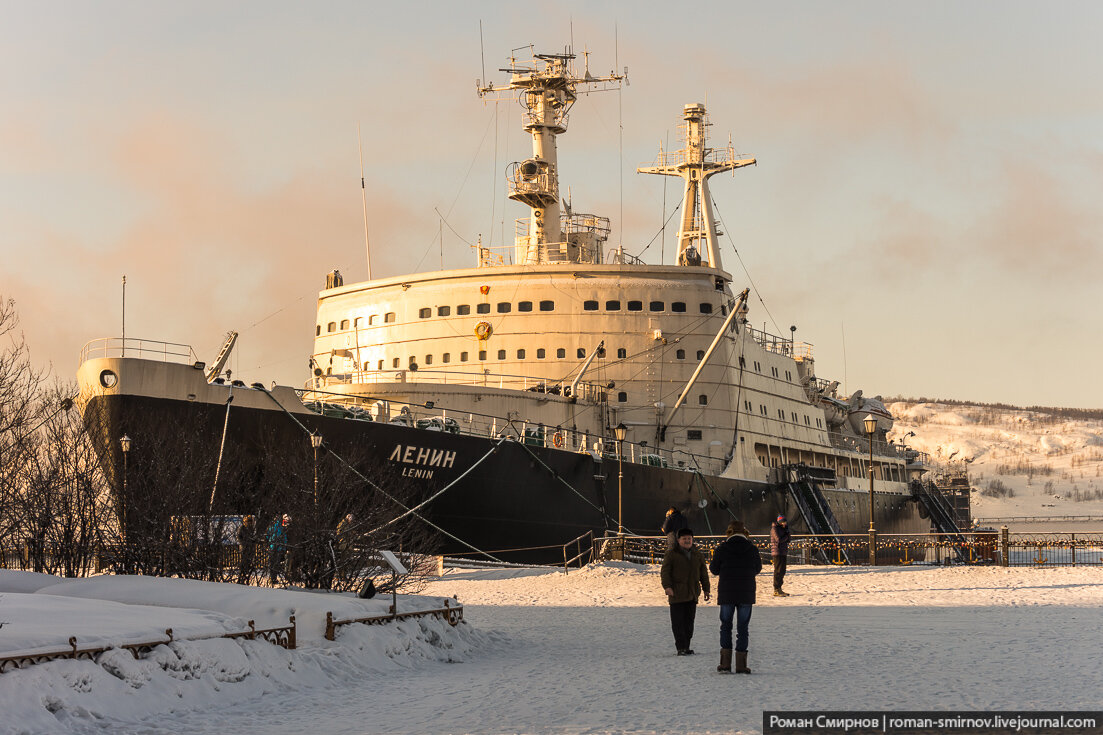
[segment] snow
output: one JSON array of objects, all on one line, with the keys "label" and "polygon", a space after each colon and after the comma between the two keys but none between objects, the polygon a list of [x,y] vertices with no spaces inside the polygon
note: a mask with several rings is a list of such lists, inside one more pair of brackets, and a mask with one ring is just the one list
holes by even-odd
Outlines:
[{"label": "snow", "polygon": [[[916,433],[905,440],[908,447],[926,452],[940,469],[961,469],[963,459],[969,459],[968,470],[973,491],[972,500],[974,518],[1084,516],[1103,517],[1103,420],[1071,419],[1042,411],[953,404],[894,402],[887,406],[897,421],[889,437],[898,440],[910,432]],[[1103,530],[1103,523],[1084,527],[1045,527],[1010,525],[1012,531],[1065,530]],[[1011,490],[1013,495],[1002,497],[987,496],[978,491],[997,481]]]},{"label": "snow", "polygon": [[[676,658],[656,568],[616,561],[570,572],[538,570],[452,570],[427,584],[427,596],[405,598],[405,605],[431,607],[455,593],[465,605],[465,622],[455,627],[429,617],[384,626],[346,625],[332,643],[300,627],[301,648],[291,652],[262,641],[225,640],[177,641],[135,661],[127,651],[110,651],[98,661],[56,661],[0,675],[0,733],[334,733],[556,733],[759,732],[764,709],[1099,709],[1103,704],[1103,672],[1094,658],[1103,630],[1103,568],[904,567],[864,568],[791,567],[786,584],[793,597],[772,598],[767,573],[759,579],[759,601],[751,621],[750,676],[716,674],[717,608],[702,604],[697,614],[696,656]],[[169,619],[216,627],[238,622],[254,603],[278,616],[291,609],[308,619],[332,604],[367,605],[355,597],[221,585],[218,591],[184,581],[104,577],[52,584],[3,571],[0,578],[0,640],[28,641],[22,627],[57,605],[55,622],[92,628],[108,619],[92,617],[101,604],[123,608],[107,637],[138,637]],[[72,596],[54,593],[71,585]]]},{"label": "snow", "polygon": [[[399,595],[399,611],[441,607],[454,594],[464,605],[464,622],[454,627],[434,618],[341,627],[334,642],[323,639],[326,611],[342,619],[384,614],[391,598],[360,600],[353,595],[132,576],[103,576],[74,580],[0,569],[0,655],[67,648],[70,635],[84,648],[164,640],[167,627],[176,639],[137,661],[126,649],[113,648],[94,661],[60,660],[0,674],[0,733],[43,733],[333,733],[759,733],[763,709],[1103,709],[1103,673],[1094,654],[1103,635],[1103,568],[898,567],[882,568],[791,567],[786,584],[793,597],[772,598],[767,569],[751,624],[750,677],[716,675],[718,626],[716,606],[699,606],[693,657],[674,657],[667,608],[654,567],[611,561],[566,574],[542,569],[449,570],[416,595]],[[1040,412],[975,406],[899,402],[888,406],[897,420],[891,436],[930,454],[937,466],[954,470],[967,457],[971,483],[977,491],[997,480],[1014,491],[1008,498],[972,494],[974,517],[1045,516],[1103,516],[1103,420],[1072,420]],[[295,614],[299,648],[291,652],[267,642],[218,638],[222,633],[287,625]],[[1012,530],[1059,530],[1052,523]]]}]

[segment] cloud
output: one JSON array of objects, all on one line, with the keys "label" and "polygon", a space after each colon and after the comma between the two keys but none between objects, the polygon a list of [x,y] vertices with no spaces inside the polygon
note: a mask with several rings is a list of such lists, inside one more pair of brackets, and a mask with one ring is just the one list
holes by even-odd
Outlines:
[{"label": "cloud", "polygon": [[1044,168],[1041,164],[1018,158],[1008,158],[1003,165],[1000,180],[1000,200],[976,222],[969,233],[969,238],[983,257],[992,259],[1003,268],[1020,273],[1056,275],[1078,281],[1085,278],[1094,278],[1100,265],[1101,251],[1098,233],[1103,232],[1103,217],[1097,209],[1098,196],[1091,197],[1090,204],[1074,186],[1076,179],[1067,175],[1061,176],[1056,163]]}]

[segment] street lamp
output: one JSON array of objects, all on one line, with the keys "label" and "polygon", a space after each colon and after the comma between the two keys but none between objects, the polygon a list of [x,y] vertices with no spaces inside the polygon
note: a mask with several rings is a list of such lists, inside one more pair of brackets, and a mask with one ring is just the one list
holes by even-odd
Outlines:
[{"label": "street lamp", "polygon": [[870,518],[869,539],[870,566],[876,566],[876,532],[874,524],[874,475],[873,452],[873,440],[877,425],[877,419],[870,412],[863,421],[864,427],[869,439],[870,458],[869,463],[869,512]]},{"label": "street lamp", "polygon": [[122,528],[122,535],[125,542],[126,530],[126,508],[128,500],[127,494],[128,466],[128,456],[131,446],[132,441],[125,433],[120,439],[120,445],[123,455],[123,462],[124,466],[122,496],[120,499]]},{"label": "street lamp", "polygon": [[624,536],[622,509],[623,473],[623,461],[622,444],[626,436],[627,428],[623,423],[619,423],[614,429],[614,433],[617,441],[618,467],[618,535]]},{"label": "street lamp", "polygon": [[310,438],[314,453],[314,504],[317,505],[318,499],[318,450],[322,443],[322,435],[315,433],[311,433]]}]

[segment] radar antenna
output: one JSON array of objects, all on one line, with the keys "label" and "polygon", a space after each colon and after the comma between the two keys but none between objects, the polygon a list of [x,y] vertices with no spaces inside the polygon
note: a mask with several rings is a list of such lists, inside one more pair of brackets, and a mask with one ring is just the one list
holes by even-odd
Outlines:
[{"label": "radar antenna", "polygon": [[510,73],[510,81],[501,85],[477,83],[479,97],[495,102],[519,98],[526,110],[523,116],[523,129],[532,136],[532,158],[511,165],[508,170],[509,198],[531,207],[531,215],[524,233],[518,232],[516,261],[519,265],[549,262],[549,246],[566,253],[561,215],[557,161],[556,137],[566,132],[569,112],[580,93],[616,90],[627,78],[627,67],[619,75],[615,70],[604,76],[592,76],[587,66],[581,78],[575,71],[573,61],[576,55],[568,50],[559,54],[532,54],[531,60],[520,62],[512,55],[509,66],[499,70]]},{"label": "radar antenna", "polygon": [[737,158],[730,141],[726,149],[712,149],[707,147],[706,129],[709,125],[704,103],[685,104],[683,112],[685,147],[679,151],[664,154],[660,143],[660,152],[655,165],[638,167],[637,173],[643,173],[682,177],[685,181],[677,260],[678,265],[699,265],[702,251],[707,255],[708,264],[714,269],[722,269],[716,229],[707,179],[717,173],[756,164],[756,158]]}]

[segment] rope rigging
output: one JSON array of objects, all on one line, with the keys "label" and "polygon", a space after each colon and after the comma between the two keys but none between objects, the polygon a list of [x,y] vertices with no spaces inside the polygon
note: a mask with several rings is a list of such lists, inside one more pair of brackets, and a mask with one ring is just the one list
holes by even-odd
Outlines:
[{"label": "rope rigging", "polygon": [[[354,474],[367,484],[406,511],[411,512],[410,508],[368,478],[342,457],[330,448],[329,453]],[[502,561],[476,547],[435,524],[417,512],[413,513],[419,520],[453,540],[474,551],[484,555],[494,561]],[[276,399],[268,390],[261,387],[263,391],[305,434],[309,435],[313,433],[303,425],[301,421]],[[489,453],[482,459],[484,460],[491,454]]]}]

